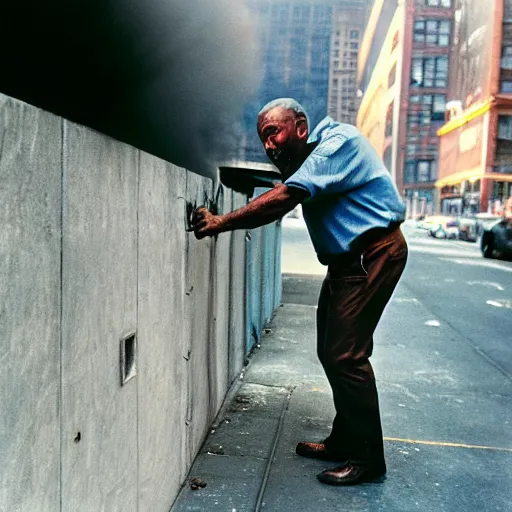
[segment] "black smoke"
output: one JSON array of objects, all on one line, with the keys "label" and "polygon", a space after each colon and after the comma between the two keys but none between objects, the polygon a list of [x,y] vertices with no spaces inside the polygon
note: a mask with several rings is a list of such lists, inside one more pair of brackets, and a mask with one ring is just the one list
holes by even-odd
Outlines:
[{"label": "black smoke", "polygon": [[0,43],[2,50],[0,69],[0,91],[100,131],[179,165],[212,175],[212,163],[225,157],[237,142],[235,126],[244,104],[256,87],[260,74],[255,30],[242,0],[69,0],[37,1],[3,0],[0,7]]}]

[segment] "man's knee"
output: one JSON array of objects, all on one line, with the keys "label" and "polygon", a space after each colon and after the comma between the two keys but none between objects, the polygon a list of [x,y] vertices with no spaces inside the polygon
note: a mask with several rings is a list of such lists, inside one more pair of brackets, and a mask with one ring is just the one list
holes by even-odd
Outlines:
[{"label": "man's knee", "polygon": [[365,381],[374,378],[373,370],[366,354],[357,354],[349,353],[340,355],[327,351],[319,352],[319,358],[327,374],[352,381]]}]

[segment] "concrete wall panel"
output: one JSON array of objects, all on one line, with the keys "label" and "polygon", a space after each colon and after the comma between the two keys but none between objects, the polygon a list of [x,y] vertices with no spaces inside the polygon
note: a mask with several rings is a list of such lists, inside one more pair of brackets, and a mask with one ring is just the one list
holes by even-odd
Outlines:
[{"label": "concrete wall panel", "polygon": [[[214,312],[213,325],[214,331],[212,351],[213,355],[210,362],[210,372],[214,377],[215,385],[211,391],[212,395],[211,405],[215,414],[222,404],[225,395],[228,390],[229,380],[229,317],[230,295],[230,253],[232,233],[222,233],[217,238],[213,251],[213,263],[212,267],[214,271],[213,279],[212,308]],[[229,190],[223,187],[218,195],[220,212],[225,213],[232,210],[232,197]]]},{"label": "concrete wall panel", "polygon": [[263,301],[262,294],[264,278],[264,267],[263,263],[264,251],[264,227],[251,230],[251,239],[248,244],[248,248],[247,279],[248,283],[247,294],[248,316],[247,328],[248,350],[249,351],[260,342],[263,325],[263,311],[262,307]]},{"label": "concrete wall panel", "polygon": [[262,324],[265,325],[270,321],[274,307],[274,293],[275,289],[274,284],[274,262],[275,236],[276,229],[274,224],[270,224],[262,228],[263,236],[263,240],[261,257],[262,271]]},{"label": "concrete wall panel", "polygon": [[[187,235],[186,254],[185,299],[185,326],[187,349],[188,404],[186,418],[188,441],[188,463],[192,462],[203,440],[212,417],[214,405],[212,399],[215,395],[214,384],[215,380],[210,362],[213,355],[212,350],[214,332],[212,328],[214,313],[212,309],[213,302],[211,298],[212,260],[212,245],[215,241],[208,237],[198,241],[192,232]],[[213,194],[211,181],[192,173],[187,173],[187,199],[192,205],[199,206],[205,204],[206,200],[211,199]]]},{"label": "concrete wall panel", "polygon": [[282,301],[282,222],[278,221],[276,224],[276,247],[273,261],[274,265],[274,283],[275,287],[274,296],[274,307],[277,308],[281,305]]},{"label": "concrete wall panel", "polygon": [[11,512],[34,510],[48,512],[59,510],[59,476],[60,440],[59,436],[60,294],[61,176],[61,142],[62,120],[45,112],[0,94],[0,351],[1,355],[0,394],[0,510]]},{"label": "concrete wall panel", "polygon": [[141,153],[139,201],[139,302],[138,306],[139,374],[139,457],[140,488],[139,511],[168,512],[186,474],[186,433],[188,348],[185,339],[184,304],[185,290],[185,251],[186,237],[184,220],[186,187],[185,171],[154,157]]},{"label": "concrete wall panel", "polygon": [[62,331],[62,510],[67,512],[82,511],[128,512],[137,510],[137,376],[121,387],[120,380],[120,341],[122,337],[134,332],[137,325],[137,207],[138,151],[93,131],[66,121],[64,125],[64,189],[62,298],[63,302]]},{"label": "concrete wall panel", "polygon": [[[82,126],[55,117],[33,107],[0,95],[0,339],[3,370],[0,372],[0,511],[168,511],[231,384],[242,369],[249,338],[259,339],[273,299],[276,270],[270,242],[265,253],[265,237],[275,237],[274,231],[253,230],[251,243],[246,241],[245,230],[199,241],[185,230],[187,209],[211,202],[214,197],[212,181],[176,167]],[[133,334],[138,343],[126,355],[133,377],[121,383],[122,339]],[[223,212],[246,204],[245,197],[224,189],[215,195]],[[268,304],[262,298],[262,283],[273,296]]]},{"label": "concrete wall panel", "polygon": [[[230,267],[230,304],[229,337],[230,341],[229,350],[229,383],[232,383],[237,376],[242,370],[245,358],[245,301],[246,271],[245,267],[246,263],[246,232],[243,230],[232,232],[231,244]],[[233,209],[240,208],[246,204],[246,197],[241,194],[233,193],[232,198]]]}]

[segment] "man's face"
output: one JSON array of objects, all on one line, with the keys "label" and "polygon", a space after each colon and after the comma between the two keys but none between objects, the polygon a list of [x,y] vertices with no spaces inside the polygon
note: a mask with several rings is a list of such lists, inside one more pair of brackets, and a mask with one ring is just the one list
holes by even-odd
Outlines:
[{"label": "man's face", "polygon": [[266,154],[278,169],[285,171],[291,163],[295,162],[299,158],[305,147],[307,142],[308,132],[307,124],[305,118],[296,116],[295,112],[280,107],[276,107],[263,114],[258,120],[258,134],[264,146]]}]

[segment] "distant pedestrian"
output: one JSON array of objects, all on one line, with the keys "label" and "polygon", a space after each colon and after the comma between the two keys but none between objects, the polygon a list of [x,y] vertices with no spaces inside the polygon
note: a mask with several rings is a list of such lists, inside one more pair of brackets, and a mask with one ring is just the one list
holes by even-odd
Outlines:
[{"label": "distant pedestrian", "polygon": [[317,314],[317,339],[318,355],[332,388],[336,414],[330,435],[321,442],[299,442],[295,452],[301,456],[339,462],[339,466],[324,471],[317,476],[324,483],[335,485],[349,485],[378,479],[386,473],[379,406],[374,374],[369,359],[373,349],[373,333],[405,267],[407,256],[407,246],[399,226],[404,221],[405,208],[386,168],[370,144],[354,126],[335,122],[329,117],[322,120],[310,135],[307,113],[294,99],[282,98],[268,104],[259,112],[257,129],[267,155],[280,171],[284,182],[236,211],[223,215],[214,215],[204,208],[197,209],[195,219],[195,235],[199,238],[237,229],[251,229],[277,220],[301,203],[308,230],[320,262],[328,267],[319,300]]}]

